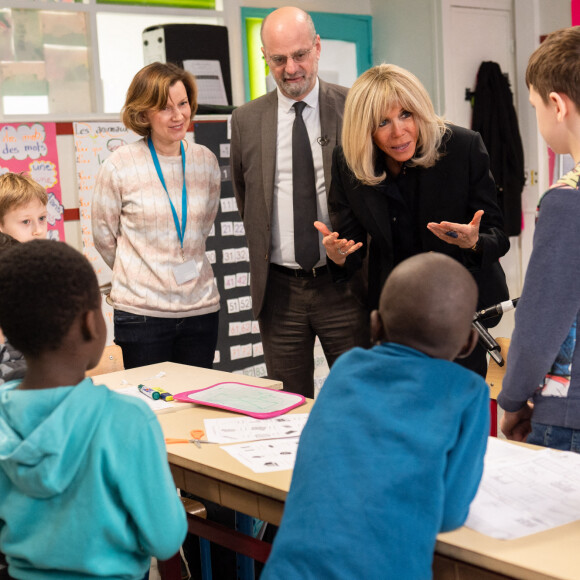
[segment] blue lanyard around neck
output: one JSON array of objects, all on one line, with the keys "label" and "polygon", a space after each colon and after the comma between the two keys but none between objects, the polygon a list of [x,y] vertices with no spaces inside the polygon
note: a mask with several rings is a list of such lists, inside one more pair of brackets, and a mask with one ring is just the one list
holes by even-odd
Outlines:
[{"label": "blue lanyard around neck", "polygon": [[162,172],[157,154],[151,139],[150,136],[147,141],[158,176],[166,192],[169,201],[173,216],[174,222],[182,249],[183,251],[183,244],[187,221],[187,195],[186,186],[185,163],[185,152],[183,142],[180,143],[183,171],[182,204],[182,223],[180,228],[178,216],[173,203],[169,195]]}]

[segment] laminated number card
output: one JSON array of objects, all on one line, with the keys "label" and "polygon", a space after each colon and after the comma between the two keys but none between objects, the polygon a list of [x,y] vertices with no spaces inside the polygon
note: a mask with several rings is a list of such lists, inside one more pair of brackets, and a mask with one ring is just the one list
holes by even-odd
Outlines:
[{"label": "laminated number card", "polygon": [[201,390],[189,391],[174,395],[174,399],[179,401],[210,406],[245,414],[260,419],[275,417],[303,404],[306,400],[302,395],[269,389],[236,382],[222,382]]}]

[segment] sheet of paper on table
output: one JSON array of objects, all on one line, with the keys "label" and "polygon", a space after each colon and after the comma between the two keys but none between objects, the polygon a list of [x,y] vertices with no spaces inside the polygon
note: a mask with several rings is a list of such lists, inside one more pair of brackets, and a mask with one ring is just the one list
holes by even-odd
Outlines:
[{"label": "sheet of paper on table", "polygon": [[288,414],[269,419],[257,419],[250,417],[237,417],[217,419],[205,419],[204,423],[207,439],[221,444],[238,443],[220,447],[248,468],[257,473],[261,473],[293,469],[300,435],[309,415],[305,414]]},{"label": "sheet of paper on table", "polygon": [[549,449],[537,450],[514,445],[490,436],[485,459],[483,476],[476,496],[471,505],[466,526],[479,532],[500,539],[514,539],[553,528],[580,519],[580,455],[572,452],[561,452]]},{"label": "sheet of paper on table", "polygon": [[299,437],[308,418],[308,414],[287,414],[269,419],[256,419],[251,417],[239,416],[230,418],[204,419],[205,432],[208,440],[221,444],[254,441],[268,439],[295,437]]},{"label": "sheet of paper on table", "polygon": [[289,437],[291,438],[249,442],[225,446],[221,448],[255,473],[261,473],[293,469],[299,440],[299,437]]}]

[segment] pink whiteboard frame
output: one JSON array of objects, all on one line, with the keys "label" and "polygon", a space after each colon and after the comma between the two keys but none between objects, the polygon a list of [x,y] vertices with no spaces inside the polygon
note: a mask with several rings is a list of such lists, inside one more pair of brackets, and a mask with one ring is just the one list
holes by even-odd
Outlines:
[{"label": "pink whiteboard frame", "polygon": [[189,395],[203,392],[223,384],[235,384],[276,393],[278,391],[264,387],[260,387],[234,381],[227,381],[218,383],[202,389],[193,390],[180,393],[173,395],[174,400],[183,402],[194,403],[201,405],[213,407],[244,414],[259,419],[266,419],[276,417],[286,413],[292,409],[297,407],[305,403],[305,397],[299,394],[283,391],[284,394],[292,396],[296,398],[296,402],[278,410],[266,413],[259,413],[233,407],[197,400]]}]

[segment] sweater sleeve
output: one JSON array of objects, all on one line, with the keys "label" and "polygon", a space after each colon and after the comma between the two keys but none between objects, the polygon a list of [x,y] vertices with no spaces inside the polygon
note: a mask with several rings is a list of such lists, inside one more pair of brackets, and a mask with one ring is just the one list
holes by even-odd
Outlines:
[{"label": "sweater sleeve", "polygon": [[91,208],[92,230],[95,247],[107,265],[112,269],[115,259],[117,247],[117,238],[119,230],[121,211],[121,189],[115,166],[110,160],[106,160],[101,166],[96,179]]},{"label": "sweater sleeve", "polygon": [[580,310],[580,290],[577,281],[577,273],[580,268],[580,234],[577,221],[580,210],[580,193],[574,189],[561,187],[548,191],[542,200],[540,214],[534,234],[534,245],[526,273],[522,295],[515,311],[515,328],[510,346],[507,368],[498,402],[503,409],[510,412],[518,411],[533,394],[549,371]]},{"label": "sweater sleeve", "polygon": [[139,467],[139,474],[125,473],[122,479],[123,485],[121,492],[123,500],[137,527],[140,545],[145,552],[161,560],[168,559],[177,552],[185,537],[187,529],[186,514],[176,489],[168,464],[167,453],[160,425],[152,412],[147,412],[147,418],[139,422],[138,435],[130,443],[128,439],[126,444],[140,459],[136,463]]},{"label": "sweater sleeve", "polygon": [[458,440],[448,456],[448,461],[445,476],[445,493],[443,514],[440,531],[450,531],[459,527],[465,522],[469,511],[469,507],[477,491],[483,471],[483,461],[486,449],[489,430],[489,390],[482,378],[476,377],[481,386],[461,417]]},{"label": "sweater sleeve", "polygon": [[219,164],[217,159],[213,153],[208,149],[206,153],[207,157],[206,161],[208,169],[209,191],[209,197],[207,206],[206,219],[203,226],[203,234],[204,238],[207,238],[215,221],[216,216],[218,211],[221,191],[221,177]]}]

